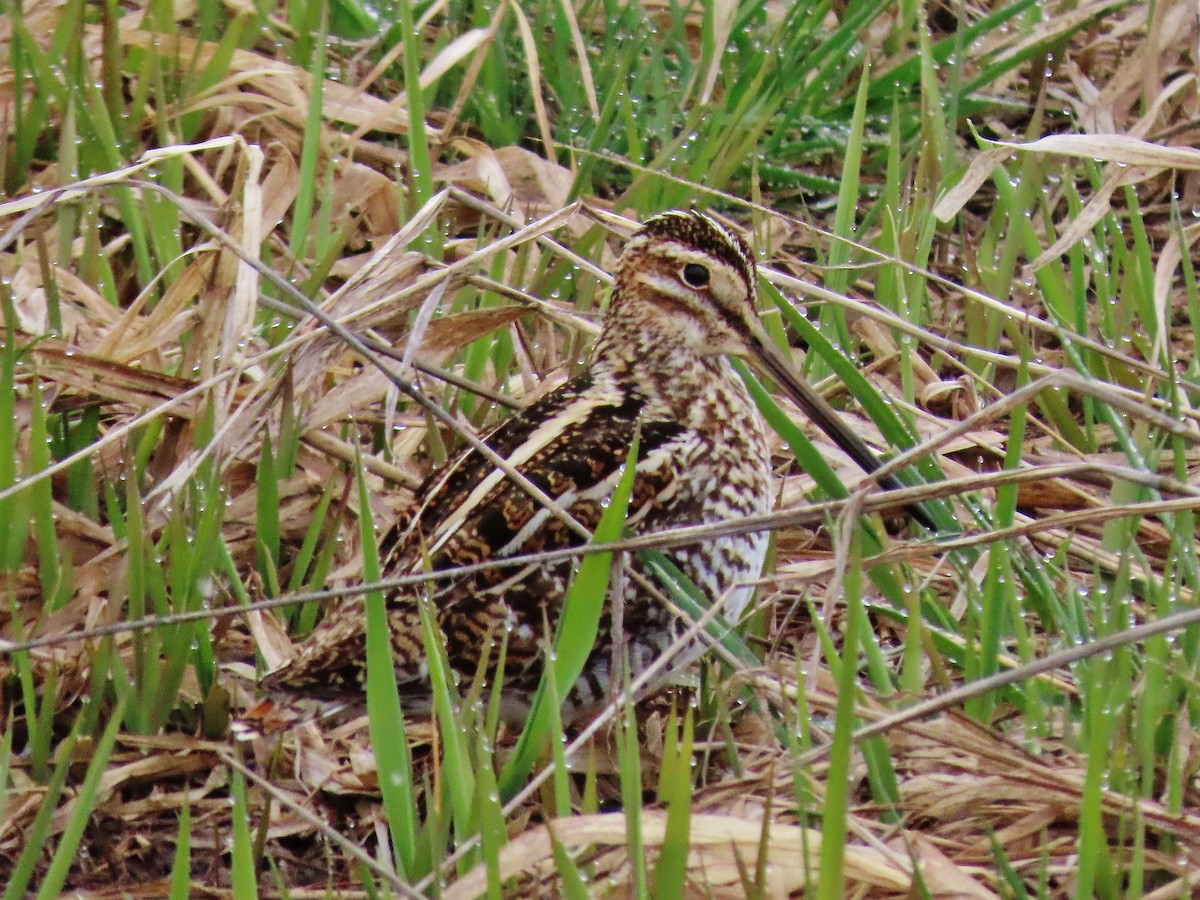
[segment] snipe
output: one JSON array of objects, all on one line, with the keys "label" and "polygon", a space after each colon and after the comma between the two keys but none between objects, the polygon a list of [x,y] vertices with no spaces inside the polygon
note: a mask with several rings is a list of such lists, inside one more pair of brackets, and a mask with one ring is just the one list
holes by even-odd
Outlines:
[{"label": "snipe", "polygon": [[[640,449],[627,524],[634,532],[647,533],[681,525],[723,521],[772,509],[772,476],[764,423],[728,356],[746,357],[779,385],[861,466],[870,472],[880,464],[874,454],[794,372],[763,331],[756,314],[756,266],[750,249],[740,237],[702,213],[675,211],[651,218],[628,242],[621,257],[606,321],[587,370],[494,429],[484,441],[581,523],[593,529],[618,478],[636,430],[640,430]],[[408,513],[382,542],[387,574],[395,576],[430,563],[435,571],[516,554],[579,545],[582,539],[474,450],[468,449],[426,479]],[[546,565],[488,570],[437,583],[433,598],[453,666],[468,679],[475,674],[487,639],[507,635],[504,692],[520,698],[537,686],[544,657],[545,622],[554,623],[572,571],[570,561]],[[362,602],[348,598],[328,612],[289,665],[266,676],[268,685],[313,688],[362,680],[366,660]],[[763,565],[768,536],[761,532],[728,536],[668,551],[667,556],[733,621],[744,610]],[[635,675],[663,652],[684,625],[631,577],[624,580],[623,626],[631,668]],[[397,680],[420,685],[426,673],[420,622],[412,597],[388,598]],[[586,670],[569,699],[578,708],[609,695],[612,624],[606,615]]]}]

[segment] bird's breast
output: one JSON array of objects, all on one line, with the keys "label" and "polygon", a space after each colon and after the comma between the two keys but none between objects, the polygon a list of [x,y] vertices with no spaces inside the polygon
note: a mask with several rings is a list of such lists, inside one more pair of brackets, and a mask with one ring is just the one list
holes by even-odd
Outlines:
[{"label": "bird's breast", "polygon": [[[774,497],[769,450],[763,422],[748,397],[736,397],[740,383],[730,387],[731,397],[711,398],[706,408],[696,411],[702,426],[684,430],[670,443],[657,448],[639,462],[639,474],[649,483],[659,485],[657,493],[632,509],[629,525],[642,534],[685,525],[731,523],[750,515],[770,512]],[[769,540],[766,531],[720,535],[698,543],[669,550],[667,554],[712,602],[722,601],[726,618],[738,619],[753,593],[753,581],[761,575]]]}]

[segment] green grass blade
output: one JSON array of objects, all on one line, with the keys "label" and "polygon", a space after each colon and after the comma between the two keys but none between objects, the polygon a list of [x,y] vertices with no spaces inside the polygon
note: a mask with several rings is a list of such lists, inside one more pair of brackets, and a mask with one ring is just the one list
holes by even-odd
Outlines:
[{"label": "green grass blade", "polygon": [[642,780],[639,735],[635,706],[629,694],[627,682],[624,704],[618,719],[617,742],[621,797],[626,826],[626,843],[628,856],[633,873],[633,895],[640,900],[650,897],[648,874],[642,826],[643,785]]},{"label": "green grass blade", "polygon": [[407,98],[409,167],[413,184],[412,209],[419,209],[433,194],[433,183],[432,168],[425,123],[425,105],[420,81],[422,41],[420,33],[415,29],[413,17],[414,9],[411,0],[398,0],[397,4],[404,43],[404,80]]},{"label": "green grass blade", "polygon": [[40,684],[35,681],[32,660],[28,654],[21,653],[19,663],[19,676],[26,705],[29,734],[27,749],[31,773],[38,782],[45,782],[48,776],[50,762],[54,749],[55,732],[54,725],[55,711],[58,701],[58,666],[49,666]]},{"label": "green grass blade", "polygon": [[881,737],[864,742],[861,747],[873,798],[880,808],[880,820],[898,825],[901,820],[902,797],[900,793],[899,782],[890,755],[887,743]]},{"label": "green grass blade", "polygon": [[275,592],[268,591],[267,596],[277,596],[277,572],[281,559],[281,532],[279,515],[280,503],[278,484],[278,474],[270,436],[265,434],[257,470],[256,531],[260,571],[270,586],[276,588]]},{"label": "green grass blade", "polygon": [[500,851],[507,842],[508,838],[494,767],[493,756],[490,749],[491,744],[490,731],[479,732],[477,776],[477,788],[475,792],[476,817],[479,827],[481,854],[488,871],[489,894],[500,897]]},{"label": "green grass blade", "polygon": [[[379,783],[393,844],[393,853],[402,877],[413,877],[418,852],[418,820],[410,755],[404,720],[400,706],[385,599],[380,591],[373,591],[366,595],[366,618],[367,712]],[[360,532],[363,551],[363,577],[366,582],[378,581],[382,576],[364,469],[360,462],[357,475],[360,510]]]},{"label": "green grass blade", "polygon": [[589,892],[587,882],[576,863],[551,830],[551,845],[556,869],[560,880],[558,886],[562,896],[568,900],[588,900],[594,895]]},{"label": "green grass blade", "polygon": [[58,762],[46,787],[45,793],[36,815],[24,835],[24,845],[9,874],[2,900],[17,900],[26,896],[30,890],[37,863],[50,839],[52,822],[55,815],[58,803],[70,771],[83,717],[77,716],[70,732],[58,747]]},{"label": "green grass blade", "polygon": [[[28,488],[33,512],[33,527],[38,553],[38,576],[48,613],[58,610],[70,597],[63,592],[63,561],[60,557],[51,480],[43,477]],[[48,468],[51,463],[48,440],[46,409],[43,403],[39,376],[35,373],[30,383],[31,424],[29,462],[31,476]]]},{"label": "green grass blade", "polygon": [[231,893],[235,900],[257,900],[257,880],[254,862],[253,843],[250,828],[250,815],[247,800],[244,776],[236,770],[231,775],[231,793],[233,802],[232,823]]},{"label": "green grass blade", "polygon": [[[311,590],[320,590],[324,584],[323,573],[326,569],[331,548],[336,542],[327,540],[322,543],[321,554],[317,556],[317,547],[330,525],[328,518],[329,509],[340,488],[338,483],[327,484],[313,512],[301,546],[292,561],[292,569],[286,589],[288,593],[298,593],[304,585],[312,567],[312,579],[308,584]],[[299,608],[293,607],[290,614],[295,622],[300,622],[299,633],[304,634],[311,629],[311,622],[307,621],[306,610],[311,609],[314,617],[316,604],[307,604]],[[326,561],[326,567],[320,564],[323,557]],[[318,564],[313,568],[314,556]]]},{"label": "green grass blade", "polygon": [[[970,654],[966,671],[967,678],[987,677],[998,671],[1004,626],[1012,619],[1010,611],[1017,605],[1015,579],[1009,545],[1001,542],[989,546],[987,571],[982,588],[982,602],[978,657]],[[1020,468],[1026,417],[1024,406],[1013,409],[1004,463],[1005,469],[1014,470]],[[993,519],[995,528],[1007,528],[1013,524],[1017,498],[1016,485],[1005,485],[998,489]],[[989,723],[996,700],[995,695],[985,695],[967,703],[967,711],[985,725]],[[1027,381],[1024,366],[1018,378],[1018,388]]]},{"label": "green grass blade", "polygon": [[[37,893],[38,900],[47,900],[60,895],[71,866],[75,862],[79,845],[94,809],[101,780],[106,771],[123,715],[122,703],[118,702],[111,715],[109,722],[95,748],[83,781],[74,799],[74,804],[61,837]],[[68,758],[63,765],[70,765]]]},{"label": "green grass blade", "polygon": [[[667,592],[671,600],[693,621],[698,621],[710,610],[710,601],[698,587],[661,551],[643,551],[638,554],[639,559],[646,563],[651,573]],[[709,635],[722,646],[726,652],[749,668],[759,666],[760,659],[730,623],[722,617],[712,617],[706,629]]]},{"label": "green grass blade", "polygon": [[299,187],[294,205],[294,211],[289,247],[291,255],[298,260],[306,259],[310,224],[312,219],[318,180],[316,170],[323,133],[322,124],[323,92],[327,49],[326,34],[328,26],[328,5],[322,2],[319,26],[309,71],[311,87],[299,169]]},{"label": "green grass blade", "polygon": [[829,758],[825,804],[822,819],[822,843],[817,894],[818,900],[839,900],[846,896],[845,852],[848,829],[849,790],[854,748],[852,737],[856,722],[854,715],[855,703],[859,688],[857,658],[862,632],[868,627],[860,589],[861,538],[858,528],[851,531],[852,544],[844,579],[844,598],[848,611],[839,673],[835,673],[839,686],[833,737]]},{"label": "green grass blade", "polygon": [[549,718],[547,729],[551,738],[549,742],[551,759],[555,767],[552,781],[553,785],[554,807],[555,814],[560,817],[570,816],[572,809],[570,786],[570,775],[564,750],[564,741],[556,738],[566,733],[561,716],[561,699],[558,694],[553,679],[548,679],[546,683],[548,700]]},{"label": "green grass blade", "polygon": [[0,821],[4,821],[8,804],[8,798],[13,732],[13,728],[7,727],[0,734]]},{"label": "green grass blade", "polygon": [[681,733],[677,734],[678,723],[673,708],[668,723],[666,735],[668,742],[664,750],[659,791],[659,800],[667,805],[667,818],[664,839],[654,873],[654,896],[665,897],[683,896],[688,870],[691,803],[693,793],[692,762],[694,732],[692,707],[688,705],[683,719]]},{"label": "green grass blade", "polygon": [[[16,340],[16,315],[10,287],[0,279],[0,301],[3,305],[4,341],[0,351],[0,490],[8,489],[16,483],[19,472],[18,436],[16,424],[16,409],[18,398],[16,379],[16,366],[19,350]],[[26,541],[30,525],[28,491],[21,491],[0,500],[0,571],[15,572],[22,566]]]},{"label": "green grass blade", "polygon": [[[253,30],[253,17],[241,11],[228,16],[222,8],[219,15],[220,26],[213,35],[203,37],[216,42],[205,67],[195,78],[190,90],[193,96],[201,95],[217,85],[230,71],[234,54],[248,38],[246,32],[249,26]],[[190,141],[195,139],[205,116],[204,111],[186,113],[180,118],[179,129],[184,140]],[[216,11],[220,4],[205,5]]]},{"label": "green grass blade", "polygon": [[[827,259],[829,269],[824,276],[825,285],[831,291],[841,294],[845,293],[851,280],[851,273],[847,266],[851,258],[851,241],[855,240],[857,233],[855,219],[858,208],[858,193],[863,153],[863,133],[865,126],[869,67],[864,67],[860,78],[858,91],[847,138],[833,229],[834,236]],[[832,304],[828,304],[821,308],[821,325],[823,333],[837,334],[841,346],[849,347],[849,336],[841,309]]]},{"label": "green grass blade", "polygon": [[[796,330],[803,342],[827,364],[876,425],[887,442],[901,450],[911,449],[916,443],[909,431],[887,402],[861,372],[857,365],[840,353],[805,316],[777,292],[772,289],[771,294],[788,324]],[[949,512],[939,513],[937,502],[928,503],[931,514],[935,516],[940,529],[957,528]],[[934,463],[930,462],[918,465],[926,480],[938,480],[941,476]],[[907,483],[917,483],[906,470],[898,473],[900,480]]]},{"label": "green grass blade", "polygon": [[[603,608],[607,599],[612,563],[612,553],[595,553],[584,557],[567,591],[557,632],[552,666],[548,666],[534,698],[530,713],[513,754],[500,777],[501,797],[508,798],[516,794],[531,770],[545,740],[549,716],[546,679],[553,676],[557,695],[564,698],[582,672],[595,641]],[[640,440],[636,433],[619,481],[595,531],[594,540],[601,543],[618,540],[622,532],[636,472],[636,462]]]},{"label": "green grass blade", "polygon": [[444,641],[430,600],[423,596],[418,602],[433,698],[444,761],[443,771],[449,774],[444,783],[450,799],[450,810],[455,831],[460,839],[465,838],[472,823],[476,783],[465,730],[460,721],[466,712],[460,712],[454,694],[452,669],[447,658]]}]

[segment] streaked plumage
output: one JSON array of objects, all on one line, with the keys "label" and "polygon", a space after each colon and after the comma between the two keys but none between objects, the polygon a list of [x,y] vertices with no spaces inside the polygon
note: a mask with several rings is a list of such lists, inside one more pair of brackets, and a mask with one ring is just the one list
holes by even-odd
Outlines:
[{"label": "streaked plumage", "polygon": [[[585,372],[495,428],[485,442],[591,530],[618,478],[636,428],[640,428],[640,455],[627,525],[640,533],[767,512],[773,501],[769,451],[763,421],[727,356],[747,355],[778,381],[868,469],[879,464],[867,448],[799,381],[762,333],[756,314],[756,271],[751,251],[742,239],[700,212],[670,212],[651,219],[629,240],[622,255],[604,328]],[[430,561],[436,571],[514,554],[579,545],[582,539],[474,450],[468,449],[426,479],[406,517],[386,537],[381,548],[388,575],[403,574]],[[573,565],[568,561],[548,565],[489,570],[438,583],[433,598],[453,666],[468,678],[475,673],[486,640],[507,633],[506,691],[526,693],[536,686],[542,668],[545,622],[555,623]],[[311,687],[361,680],[366,655],[362,603],[350,599],[331,608],[288,666],[266,677],[271,686]],[[745,609],[764,562],[766,533],[723,537],[667,554],[733,620]],[[624,581],[623,629],[635,674],[661,653],[684,626],[630,578]],[[426,674],[419,618],[411,597],[395,596],[388,599],[396,669],[400,683],[420,683]],[[612,624],[606,616],[589,664],[572,698],[578,704],[602,699],[608,693]]]}]

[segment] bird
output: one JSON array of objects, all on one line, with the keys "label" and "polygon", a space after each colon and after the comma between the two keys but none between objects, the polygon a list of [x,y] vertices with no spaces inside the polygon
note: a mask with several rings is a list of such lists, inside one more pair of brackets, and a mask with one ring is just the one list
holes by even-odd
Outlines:
[{"label": "bird", "polygon": [[[882,465],[875,453],[798,374],[762,328],[757,311],[757,269],[753,252],[740,233],[695,209],[670,211],[648,218],[626,243],[619,259],[607,311],[589,362],[579,374],[494,427],[482,441],[588,530],[594,529],[624,469],[636,433],[638,451],[625,528],[636,535],[766,513],[774,506],[775,491],[766,423],[730,358],[744,358],[781,388],[868,473]],[[587,540],[472,446],[426,477],[408,510],[380,542],[384,576],[443,570],[534,552],[580,546]],[[571,578],[573,561],[559,561],[473,571],[433,583],[429,590],[448,659],[461,678],[474,678],[482,659],[495,660],[498,635],[505,635],[504,693],[516,699],[501,708],[524,710],[545,666],[547,623],[556,623]],[[687,626],[637,576],[618,580],[622,603],[607,607],[584,671],[564,702],[564,710],[586,710],[604,702],[614,692],[612,608],[619,607],[630,675],[635,676],[665,652]],[[365,679],[365,616],[360,602],[345,597],[328,611],[286,664],[263,678],[266,687],[296,690],[361,685]],[[748,605],[767,556],[768,533],[760,531],[719,536],[665,551],[666,557],[731,621],[736,622]],[[386,598],[395,672],[400,688],[420,691],[428,670],[418,602],[401,590]],[[630,557],[634,576],[643,564]],[[900,486],[885,477],[883,487]]]}]

